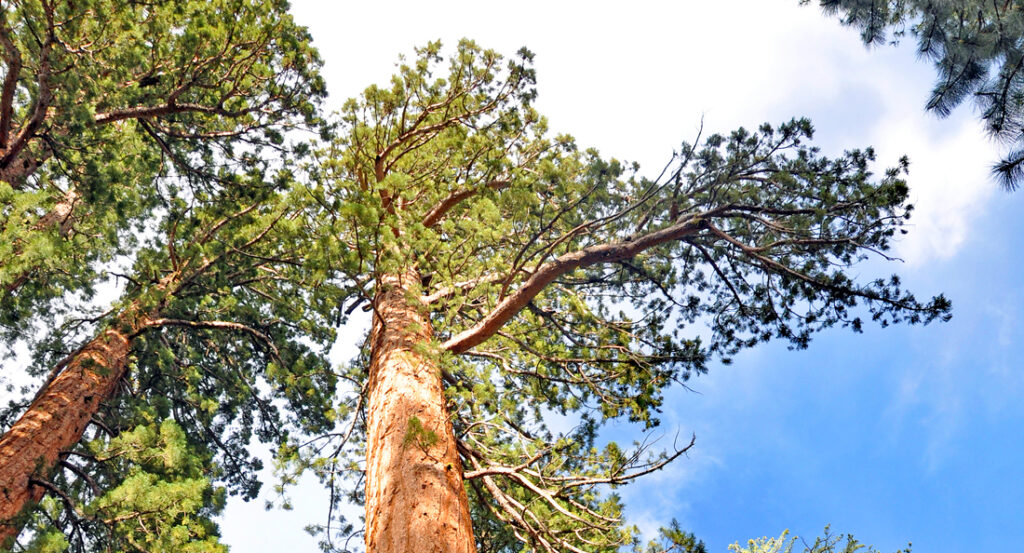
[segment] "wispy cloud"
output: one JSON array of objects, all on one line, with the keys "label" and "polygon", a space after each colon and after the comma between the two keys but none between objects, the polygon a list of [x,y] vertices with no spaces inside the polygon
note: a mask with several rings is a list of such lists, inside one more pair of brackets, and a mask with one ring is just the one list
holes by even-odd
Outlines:
[{"label": "wispy cloud", "polygon": [[[908,181],[911,186],[911,200],[916,208],[910,221],[909,232],[896,246],[897,253],[912,265],[920,265],[932,259],[947,259],[959,252],[970,232],[973,223],[983,212],[996,187],[989,175],[989,168],[995,149],[971,114],[965,114],[952,121],[922,121],[915,115],[884,119],[873,133],[880,150],[889,156],[905,151],[912,163]],[[954,130],[950,132],[939,125],[950,125]]]}]

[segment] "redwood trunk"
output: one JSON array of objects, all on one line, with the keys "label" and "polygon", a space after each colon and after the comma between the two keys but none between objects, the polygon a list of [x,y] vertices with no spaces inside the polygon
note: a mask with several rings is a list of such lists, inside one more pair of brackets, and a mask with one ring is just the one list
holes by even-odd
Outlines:
[{"label": "redwood trunk", "polygon": [[131,343],[130,337],[125,332],[110,329],[94,339],[72,358],[64,369],[38,396],[23,415],[0,439],[0,550],[11,546],[23,523],[17,518],[27,506],[41,499],[45,490],[29,481],[35,478],[48,479],[61,454],[80,440],[93,415],[98,411],[100,403],[112,395],[125,370]]},{"label": "redwood trunk", "polygon": [[[417,300],[408,292],[411,285],[420,281],[416,273],[385,276],[375,302],[375,314],[371,338],[371,360],[369,382],[366,503],[366,537],[368,553],[476,553],[467,496],[463,485],[462,470],[436,359],[424,350],[431,340],[432,329]],[[417,432],[415,418],[422,430]]]}]

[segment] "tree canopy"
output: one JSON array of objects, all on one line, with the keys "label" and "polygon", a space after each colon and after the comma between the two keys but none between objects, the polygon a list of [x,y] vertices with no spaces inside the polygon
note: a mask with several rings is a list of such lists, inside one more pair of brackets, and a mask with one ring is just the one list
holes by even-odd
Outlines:
[{"label": "tree canopy", "polygon": [[[838,325],[860,331],[863,321],[921,323],[949,319],[950,304],[942,295],[920,302],[895,277],[863,281],[850,270],[870,255],[883,258],[908,218],[906,162],[875,175],[870,147],[829,158],[809,144],[814,128],[804,119],[697,137],[681,145],[656,178],[642,177],[636,166],[579,147],[569,135],[552,136],[533,104],[536,92],[530,51],[509,59],[466,40],[446,59],[438,42],[420,48],[391,81],[347,102],[332,127],[320,126],[315,100],[324,92],[307,34],[284,13],[284,2],[49,3],[41,0],[5,4],[0,36],[4,43],[2,226],[13,237],[0,274],[7,341],[28,336],[35,349],[36,398],[8,406],[0,449],[0,473],[6,478],[0,539],[14,539],[26,525],[18,551],[222,551],[214,521],[227,492],[253,498],[259,487],[252,438],[275,445],[286,477],[311,469],[331,488],[332,509],[345,500],[366,503],[368,547],[385,552],[395,534],[418,532],[451,551],[617,551],[642,547],[613,490],[680,457],[695,443],[688,437],[659,452],[646,437],[629,447],[602,441],[598,432],[609,420],[626,419],[646,430],[657,425],[666,389],[743,350],[774,338],[805,348],[815,332]],[[349,366],[331,366],[326,355],[346,319],[360,306],[372,312],[373,328]],[[91,308],[80,301],[115,259],[125,286],[114,306]],[[471,522],[449,541],[448,512],[415,511],[446,494]],[[335,515],[323,531],[325,549],[344,550],[354,522]],[[702,543],[671,527],[648,550],[701,551]],[[323,141],[296,144],[287,132],[300,126],[323,132]],[[554,413],[578,417],[576,427],[562,432],[547,422]],[[50,331],[34,337],[36,321],[50,323]]]},{"label": "tree canopy", "polygon": [[[285,132],[319,129],[317,102],[325,94],[307,32],[292,21],[283,2],[55,2],[33,0],[4,3],[0,25],[4,65],[0,161],[1,310],[5,343],[26,339],[32,347],[35,395],[6,406],[1,447],[4,490],[0,543],[29,526],[23,546],[29,550],[222,550],[211,517],[222,509],[225,491],[255,497],[259,462],[245,450],[253,435],[269,440],[286,434],[290,420],[298,419],[331,384],[311,385],[323,361],[290,337],[318,340],[316,325],[290,298],[296,292],[285,272],[294,262],[295,207],[290,207],[287,161],[303,154],[285,144]],[[110,306],[87,303],[106,272],[116,277],[123,295]],[[255,373],[291,384],[257,389]]]},{"label": "tree canopy", "polygon": [[230,0],[211,2],[162,1],[152,2],[17,0],[5,3],[0,13],[0,43],[3,47],[3,86],[0,95],[0,197],[4,223],[0,228],[0,320],[6,336],[19,336],[31,327],[24,319],[38,312],[40,304],[68,293],[89,292],[101,264],[131,252],[148,214],[168,206],[153,183],[164,179],[183,189],[221,186],[228,165],[281,149],[284,131],[316,122],[315,102],[325,93],[317,69],[319,61],[306,32],[287,16],[285,2]]}]

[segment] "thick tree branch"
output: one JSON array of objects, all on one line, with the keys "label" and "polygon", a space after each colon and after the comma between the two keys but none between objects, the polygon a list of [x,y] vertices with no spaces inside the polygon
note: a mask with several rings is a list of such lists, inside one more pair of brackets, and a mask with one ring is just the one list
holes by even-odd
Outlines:
[{"label": "thick tree branch", "polygon": [[254,110],[250,109],[233,111],[220,108],[188,103],[184,104],[169,103],[164,105],[154,106],[140,106],[99,113],[94,116],[94,123],[99,124],[105,124],[128,119],[139,119],[157,117],[179,113],[192,112],[216,115],[232,118],[241,117],[250,113]]},{"label": "thick tree branch", "polygon": [[559,277],[578,268],[628,259],[650,248],[694,234],[705,228],[706,224],[700,216],[691,216],[678,223],[633,239],[607,244],[596,245],[562,255],[538,268],[522,286],[503,300],[474,326],[454,336],[442,344],[441,348],[456,354],[462,353],[481,343],[493,335],[509,320],[513,317],[550,283]]},{"label": "thick tree branch", "polygon": [[[55,205],[53,209],[39,219],[32,227],[34,231],[45,231],[49,228],[55,226],[59,228],[60,235],[66,238],[70,234],[74,221],[73,213],[80,197],[76,190],[70,188],[61,200]],[[5,293],[10,293],[18,289],[28,281],[34,268],[28,268],[3,287]],[[0,268],[4,263],[0,259]]]},{"label": "thick tree branch", "polygon": [[37,73],[37,94],[28,119],[10,145],[0,158],[0,169],[6,168],[18,155],[25,147],[45,120],[53,97],[53,92],[50,81],[51,65],[49,57],[54,39],[51,27],[48,31],[46,40],[41,44],[39,53],[40,63]]},{"label": "thick tree branch", "polygon": [[70,234],[71,228],[74,221],[74,210],[80,199],[80,195],[74,188],[70,188],[51,210],[37,221],[33,228],[42,231],[54,226],[58,226],[61,236],[66,237]]},{"label": "thick tree branch", "polygon": [[6,72],[0,97],[0,152],[6,151],[9,141],[13,118],[13,104],[18,80],[22,67],[22,59],[20,51],[14,43],[10,36],[8,27],[5,20],[0,18],[0,45],[3,49],[3,57],[6,64]]},{"label": "thick tree branch", "polygon": [[249,326],[241,323],[229,321],[196,321],[162,318],[151,319],[146,321],[145,328],[157,328],[165,326],[174,326],[205,329],[222,329],[238,331],[248,334],[263,343],[271,352],[277,362],[281,362],[279,351],[271,338],[264,333]]},{"label": "thick tree branch", "polygon": [[[509,276],[504,273],[490,273],[479,277],[455,283],[437,290],[433,293],[429,295],[421,297],[421,302],[428,305],[442,299],[450,296],[460,291],[484,284],[504,281]],[[523,268],[519,271],[528,274],[532,274],[535,270]]]}]

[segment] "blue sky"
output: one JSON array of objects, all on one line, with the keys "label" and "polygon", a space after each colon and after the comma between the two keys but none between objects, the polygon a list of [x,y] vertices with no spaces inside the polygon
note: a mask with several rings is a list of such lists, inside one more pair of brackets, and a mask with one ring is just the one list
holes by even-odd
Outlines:
[{"label": "blue sky", "polygon": [[[911,158],[911,194],[918,208],[909,235],[896,248],[904,263],[870,263],[859,269],[864,276],[899,272],[920,297],[945,292],[954,302],[954,320],[925,327],[868,328],[860,336],[837,328],[819,335],[808,350],[795,352],[775,343],[740,354],[731,366],[717,367],[691,383],[695,392],[676,390],[671,394],[660,431],[698,434],[695,450],[672,467],[622,491],[630,519],[648,531],[675,518],[707,543],[710,551],[725,553],[728,543],[789,530],[811,538],[827,524],[890,552],[912,541],[916,552],[939,553],[1005,548],[1024,539],[1024,444],[1020,430],[1024,421],[1024,371],[1020,371],[1024,294],[1016,246],[1021,234],[1024,193],[1002,193],[987,175],[1000,150],[984,136],[969,105],[942,121],[922,110],[933,77],[930,66],[916,61],[911,47],[865,50],[854,33],[793,0],[639,3],[625,10],[620,3],[528,1],[490,5],[478,2],[338,3],[295,1],[297,20],[309,26],[322,53],[333,106],[390,75],[398,54],[439,37],[449,44],[464,36],[509,54],[525,44],[537,54],[539,109],[549,117],[553,131],[574,134],[580,143],[655,170],[681,140],[692,139],[701,119],[712,132],[809,115],[825,152],[874,144],[882,167],[906,153]],[[315,550],[315,543],[300,528],[325,517],[323,495],[312,485],[293,492],[296,511],[264,513],[259,505],[230,504],[222,529],[235,551]],[[607,436],[627,440],[637,436],[634,428],[614,426]],[[362,333],[355,328],[343,333],[354,342]]]}]

